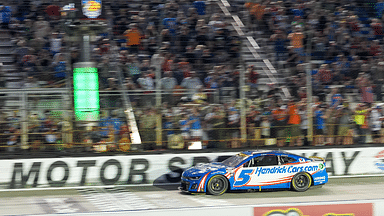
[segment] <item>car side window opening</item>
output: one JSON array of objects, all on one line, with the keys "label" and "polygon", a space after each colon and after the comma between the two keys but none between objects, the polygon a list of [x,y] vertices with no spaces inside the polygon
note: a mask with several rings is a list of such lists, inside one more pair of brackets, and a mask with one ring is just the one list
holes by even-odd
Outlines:
[{"label": "car side window opening", "polygon": [[250,167],[265,166],[273,166],[278,165],[278,160],[277,156],[273,155],[264,155],[266,156],[261,156],[251,159],[252,163],[250,163]]},{"label": "car side window opening", "polygon": [[289,157],[285,155],[281,155],[280,158],[280,163],[283,164],[292,163],[297,161],[297,160],[291,157]]},{"label": "car side window opening", "polygon": [[253,159],[252,159],[248,161],[243,164],[243,168],[251,167],[250,166],[251,162],[252,164]]}]

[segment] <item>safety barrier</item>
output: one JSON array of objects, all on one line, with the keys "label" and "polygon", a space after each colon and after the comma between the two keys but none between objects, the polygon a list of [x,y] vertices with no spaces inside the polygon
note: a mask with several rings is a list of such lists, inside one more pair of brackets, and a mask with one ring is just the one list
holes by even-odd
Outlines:
[{"label": "safety barrier", "polygon": [[[199,130],[183,130],[176,124],[174,128],[168,129],[161,128],[161,137],[157,136],[157,129],[155,124],[150,128],[139,125],[139,130],[141,137],[141,151],[160,149],[182,150],[193,149],[192,145],[197,142],[200,142],[198,149],[210,148],[217,149],[251,148],[273,146],[281,147],[286,146],[297,146],[310,145],[314,146],[329,145],[347,146],[358,143],[360,137],[363,137],[363,143],[384,143],[384,129],[382,129],[376,134],[372,134],[368,130],[366,134],[357,134],[356,125],[350,124],[346,134],[331,133],[317,134],[315,128],[312,137],[313,142],[308,142],[309,138],[307,131],[300,129],[296,133],[297,127],[289,126],[251,127],[246,127],[246,140],[242,139],[240,127],[233,128],[223,127],[208,128],[204,127]],[[30,119],[26,122],[28,126],[28,131],[25,135],[18,125],[23,124],[23,122],[17,122],[1,121],[0,125],[10,125],[8,130],[4,130],[0,132],[0,151],[17,152],[19,148],[29,149],[33,151],[60,151],[65,149],[71,151],[120,152],[131,152],[130,132],[125,120],[121,117],[107,118],[94,122],[69,122],[57,117],[50,119],[42,120],[34,119]],[[263,130],[270,130],[270,136],[263,135]],[[27,140],[23,146],[21,141],[24,135]],[[108,110],[102,110],[102,112],[108,112]],[[115,129],[119,126],[119,130]]]}]

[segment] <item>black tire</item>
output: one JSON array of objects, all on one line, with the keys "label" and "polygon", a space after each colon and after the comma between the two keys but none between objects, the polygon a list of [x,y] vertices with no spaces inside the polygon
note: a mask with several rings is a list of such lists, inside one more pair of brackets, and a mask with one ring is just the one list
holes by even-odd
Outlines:
[{"label": "black tire", "polygon": [[312,181],[312,180],[311,176],[307,173],[303,172],[304,173],[299,173],[295,175],[292,179],[291,185],[293,190],[300,192],[303,192],[307,190],[311,187]]},{"label": "black tire", "polygon": [[227,191],[228,187],[228,182],[226,178],[224,176],[220,175],[215,175],[209,179],[207,186],[207,193],[213,195],[221,195]]}]

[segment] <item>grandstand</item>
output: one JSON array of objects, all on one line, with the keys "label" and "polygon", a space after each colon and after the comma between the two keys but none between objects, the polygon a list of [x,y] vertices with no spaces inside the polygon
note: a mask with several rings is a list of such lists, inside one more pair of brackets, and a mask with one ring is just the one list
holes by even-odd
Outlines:
[{"label": "grandstand", "polygon": [[[38,2],[24,0],[7,3],[0,8],[2,26],[0,33],[1,91],[1,150],[5,154],[25,152],[124,152],[166,149],[184,150],[198,143],[199,148],[237,148],[270,145],[279,147],[309,145],[354,144],[353,139],[361,143],[383,143],[382,117],[383,51],[382,2],[344,1],[302,1],[299,5],[288,1],[251,1],[221,0],[199,1],[182,0],[158,1],[103,1],[103,19],[84,21],[78,17],[80,3],[48,1]],[[80,121],[76,115],[74,100],[73,69],[82,62],[94,62],[98,71],[100,114],[97,118]]]}]

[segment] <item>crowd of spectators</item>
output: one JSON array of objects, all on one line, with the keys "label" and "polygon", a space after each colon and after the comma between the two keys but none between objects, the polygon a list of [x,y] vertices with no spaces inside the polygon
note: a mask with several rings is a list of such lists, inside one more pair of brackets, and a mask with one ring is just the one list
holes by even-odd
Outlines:
[{"label": "crowd of spectators", "polygon": [[241,107],[239,101],[232,101],[231,103],[217,104],[203,102],[197,96],[193,102],[185,103],[180,103],[175,106],[164,103],[160,112],[157,108],[140,109],[136,110],[143,143],[146,150],[156,149],[156,114],[160,114],[162,118],[163,135],[161,148],[180,149],[185,149],[195,141],[201,141],[204,148],[228,148],[251,147],[267,145],[284,146],[300,146],[345,145],[375,143],[384,143],[384,129],[383,125],[384,113],[381,104],[360,103],[355,107],[340,93],[338,88],[333,88],[331,92],[327,94],[324,102],[320,101],[319,97],[315,96],[310,106],[313,113],[313,129],[314,141],[310,143],[307,136],[309,127],[307,108],[307,98],[284,100],[270,98],[262,101],[248,100],[246,111],[246,135],[247,139],[246,143],[241,143],[240,112]]},{"label": "crowd of spectators", "polygon": [[[107,21],[112,31],[99,35],[96,42],[92,43],[92,60],[98,63],[100,87],[102,91],[120,90],[122,86],[129,90],[136,90],[140,95],[130,94],[129,98],[133,105],[145,150],[156,149],[156,114],[162,114],[163,129],[162,148],[187,148],[190,141],[202,141],[204,148],[237,148],[242,146],[240,128],[240,104],[236,101],[212,104],[212,91],[225,87],[239,87],[239,74],[238,69],[241,40],[230,26],[216,4],[206,1],[173,0],[164,2],[150,1],[137,2],[115,1],[103,1],[107,16]],[[306,135],[308,131],[306,82],[307,58],[314,60],[311,68],[314,99],[312,106],[315,138],[312,145],[349,144],[371,142],[365,138],[372,135],[372,142],[383,143],[383,113],[380,105],[376,103],[381,101],[381,87],[383,83],[384,61],[382,50],[383,38],[382,20],[383,2],[374,3],[372,7],[357,1],[269,1],[245,4],[251,15],[251,30],[261,32],[273,45],[276,62],[282,62],[284,67],[279,72],[288,71],[287,83],[293,98],[283,100],[277,96],[278,86],[270,84],[267,92],[258,92],[258,98],[252,98],[246,108],[247,144],[251,146],[269,144],[280,146],[309,145]],[[60,9],[63,3],[47,4],[38,1],[27,5],[14,3],[0,9],[3,14],[2,28],[9,29],[16,47],[14,52],[16,65],[26,74],[25,88],[36,88],[43,80],[51,87],[63,86],[66,75],[67,66],[80,60],[78,45],[65,41],[65,33],[60,26]],[[124,119],[108,111],[98,125],[93,127],[86,133],[79,133],[75,140],[79,143],[127,143],[129,131]],[[63,123],[51,123],[48,111],[40,121],[36,114],[30,116],[29,143],[56,143],[62,140]],[[2,138],[5,144],[20,143],[20,126],[10,127],[7,122]],[[247,83],[251,89],[257,89],[259,73],[250,65],[247,69]],[[107,108],[118,109],[122,104],[120,93],[110,93],[107,102],[102,104]],[[163,108],[155,109],[156,100],[153,94],[158,84],[163,91]],[[357,101],[352,101],[346,95],[351,92],[358,92]],[[124,79],[120,80],[116,73],[116,64],[122,69]],[[358,106],[350,106],[354,102],[358,102]],[[160,83],[155,81],[160,74]],[[236,98],[240,95],[237,89]]]},{"label": "crowd of spectators", "polygon": [[[245,3],[251,15],[251,30],[260,33],[257,37],[261,36],[268,39],[268,44],[272,47],[271,52],[281,73],[286,72],[287,76],[291,76],[293,80],[305,76],[306,64],[310,58],[312,65],[312,83],[314,87],[314,94],[320,97],[323,102],[325,93],[328,86],[337,85],[345,86],[351,90],[355,89],[365,94],[374,94],[377,102],[382,100],[382,93],[384,61],[383,56],[383,5],[383,1],[327,1],[261,1],[257,3]],[[302,82],[292,86],[291,91],[294,96],[298,97],[296,89],[304,87],[306,83]],[[372,103],[372,99],[368,100],[362,98],[360,102],[367,102]],[[367,77],[366,82],[360,82],[360,77]],[[278,66],[282,64],[283,68]]]}]

